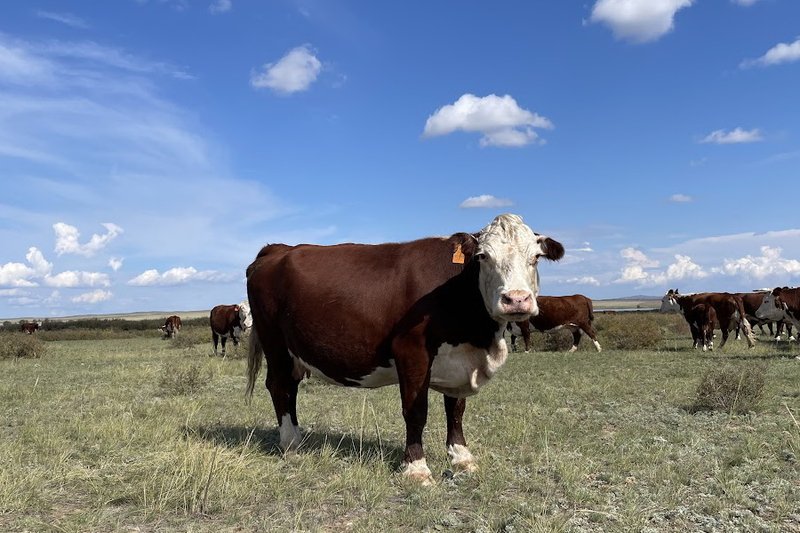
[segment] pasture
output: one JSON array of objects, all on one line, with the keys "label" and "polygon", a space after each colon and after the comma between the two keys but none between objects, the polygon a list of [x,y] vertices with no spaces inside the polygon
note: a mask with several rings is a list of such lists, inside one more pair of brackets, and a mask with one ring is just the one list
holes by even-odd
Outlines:
[{"label": "pasture", "polygon": [[[251,405],[244,404],[246,344],[229,350],[229,359],[211,358],[210,330],[198,322],[183,327],[177,340],[161,340],[157,331],[108,334],[43,332],[47,349],[44,359],[0,359],[0,531],[571,531],[800,530],[800,353],[800,347],[761,336],[755,350],[732,338],[724,350],[705,353],[692,349],[688,329],[680,317],[648,313],[597,315],[601,354],[584,338],[580,350],[569,355],[555,350],[513,354],[491,383],[467,401],[465,436],[480,468],[472,475],[450,472],[444,447],[445,431],[441,395],[432,391],[425,441],[429,467],[439,479],[433,487],[415,486],[395,475],[403,450],[404,432],[397,387],[366,391],[334,387],[313,379],[301,383],[297,412],[306,437],[299,454],[281,454],[272,406],[261,379]],[[723,366],[738,369],[765,368],[765,385],[760,405],[744,415],[692,409],[697,388],[704,373]],[[646,348],[620,349],[638,324],[648,323],[660,336]],[[558,347],[560,340],[535,333],[536,350]]]}]

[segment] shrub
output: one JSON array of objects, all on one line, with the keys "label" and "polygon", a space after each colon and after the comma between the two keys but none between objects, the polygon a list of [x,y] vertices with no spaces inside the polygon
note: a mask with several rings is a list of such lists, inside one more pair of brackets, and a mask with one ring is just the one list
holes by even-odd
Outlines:
[{"label": "shrub", "polygon": [[604,348],[617,349],[628,349],[633,350],[658,347],[665,337],[658,322],[656,313],[625,312],[608,315],[599,315],[595,322],[595,326],[598,331],[598,340]]},{"label": "shrub", "polygon": [[693,411],[717,410],[734,414],[742,414],[755,410],[762,397],[765,381],[766,365],[749,364],[737,367],[731,365],[719,368],[712,368],[703,375],[697,389],[695,401],[692,407]]},{"label": "shrub", "polygon": [[165,364],[162,368],[161,376],[159,382],[159,386],[163,395],[186,395],[196,393],[211,381],[213,374],[210,368],[200,363],[195,362],[193,363],[175,363]]},{"label": "shrub", "polygon": [[174,338],[170,339],[171,346],[175,348],[190,348],[198,344],[211,344],[211,333],[210,329],[207,325],[204,327],[182,327],[181,329]]},{"label": "shrub", "polygon": [[5,333],[0,336],[0,359],[35,358],[39,358],[46,355],[46,344],[35,335],[30,335],[23,333]]},{"label": "shrub", "polygon": [[562,329],[543,334],[543,341],[544,351],[553,351],[564,352],[569,350],[573,344],[573,337],[571,331],[567,329]]}]

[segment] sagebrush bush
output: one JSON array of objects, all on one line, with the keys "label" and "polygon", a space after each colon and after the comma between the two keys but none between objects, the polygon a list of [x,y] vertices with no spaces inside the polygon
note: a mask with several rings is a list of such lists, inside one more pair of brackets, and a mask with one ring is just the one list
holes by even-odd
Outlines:
[{"label": "sagebrush bush", "polygon": [[743,414],[756,409],[762,397],[765,384],[766,366],[758,364],[751,364],[747,365],[716,367],[709,370],[703,375],[697,389],[696,397],[691,410],[698,411],[716,410],[734,414]]},{"label": "sagebrush bush", "polygon": [[211,331],[207,324],[203,327],[183,327],[174,338],[170,339],[171,346],[175,348],[190,348],[198,344],[202,344],[206,343],[211,344]]},{"label": "sagebrush bush", "polygon": [[0,359],[35,358],[40,358],[46,355],[47,348],[46,343],[39,339],[36,334],[30,335],[23,333],[5,333],[0,336]]},{"label": "sagebrush bush", "polygon": [[173,362],[163,365],[159,382],[159,387],[162,395],[186,395],[196,393],[208,384],[213,377],[213,373],[211,369],[204,364],[197,362],[185,363],[187,362]]},{"label": "sagebrush bush", "polygon": [[607,314],[599,315],[595,322],[595,327],[598,331],[598,340],[604,348],[617,349],[627,349],[634,350],[658,347],[664,338],[662,329],[654,318],[659,316],[655,313],[624,312],[626,313]]}]

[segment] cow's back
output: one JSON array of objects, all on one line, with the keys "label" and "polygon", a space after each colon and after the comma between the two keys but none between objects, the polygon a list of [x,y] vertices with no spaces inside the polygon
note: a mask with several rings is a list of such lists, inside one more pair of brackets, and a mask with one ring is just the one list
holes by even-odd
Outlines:
[{"label": "cow's back", "polygon": [[563,325],[567,322],[584,321],[591,321],[593,317],[591,302],[588,298],[577,293],[576,295],[555,297],[553,296],[538,296],[537,301],[540,311],[538,316],[531,317],[530,322],[535,328],[541,331],[546,331]]}]

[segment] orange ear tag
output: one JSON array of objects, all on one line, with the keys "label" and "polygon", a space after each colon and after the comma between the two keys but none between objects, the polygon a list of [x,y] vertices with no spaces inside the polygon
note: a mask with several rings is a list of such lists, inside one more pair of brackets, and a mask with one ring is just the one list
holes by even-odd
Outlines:
[{"label": "orange ear tag", "polygon": [[461,245],[459,243],[456,247],[452,257],[452,263],[457,264],[464,264],[465,258],[465,257],[461,249]]}]

